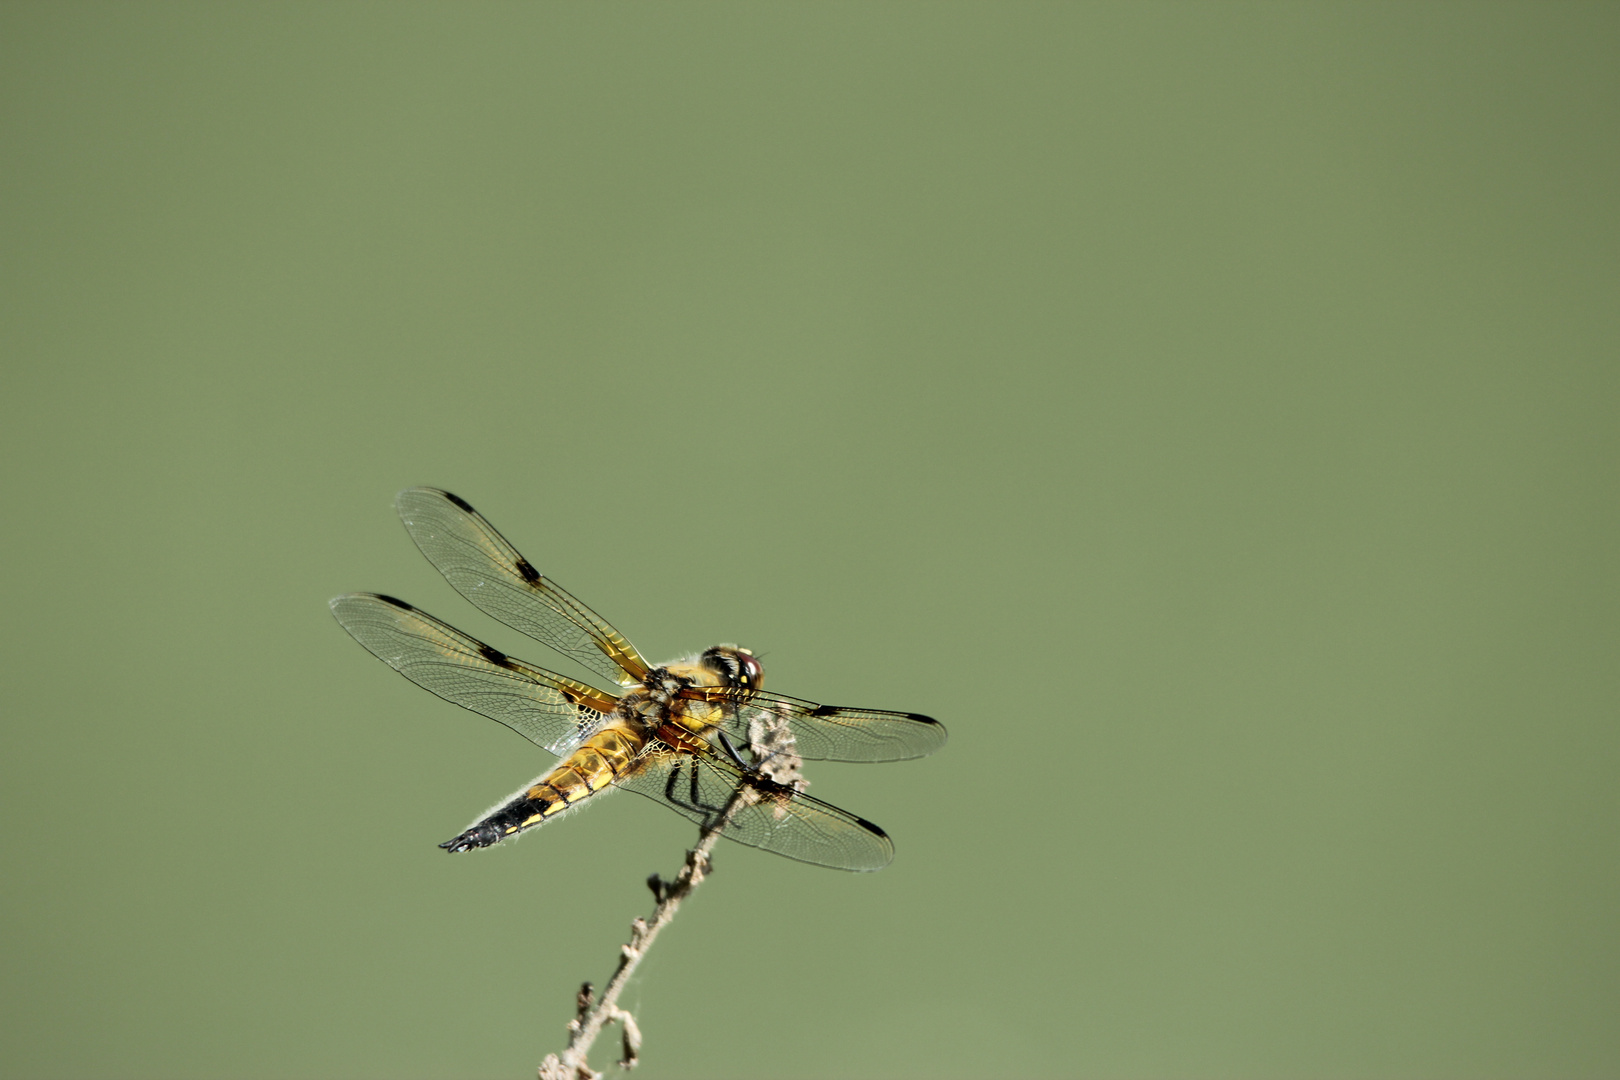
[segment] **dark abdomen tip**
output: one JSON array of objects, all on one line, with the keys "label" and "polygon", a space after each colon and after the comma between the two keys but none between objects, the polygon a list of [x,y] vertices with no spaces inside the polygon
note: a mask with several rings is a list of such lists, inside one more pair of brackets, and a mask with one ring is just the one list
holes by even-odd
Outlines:
[{"label": "dark abdomen tip", "polygon": [[488,824],[481,824],[468,829],[451,840],[441,843],[439,847],[453,853],[460,853],[494,845],[502,838],[498,830]]}]

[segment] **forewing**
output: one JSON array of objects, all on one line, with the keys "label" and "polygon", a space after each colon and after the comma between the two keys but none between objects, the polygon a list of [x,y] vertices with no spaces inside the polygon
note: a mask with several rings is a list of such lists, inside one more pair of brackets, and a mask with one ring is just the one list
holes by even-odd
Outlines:
[{"label": "forewing", "polygon": [[765,691],[745,692],[697,688],[688,694],[727,702],[720,726],[737,739],[747,741],[752,719],[785,721],[795,740],[797,752],[804,759],[852,762],[884,762],[919,758],[937,751],[948,738],[945,726],[928,715],[825,705]]},{"label": "forewing", "polygon": [[638,763],[637,771],[620,785],[652,798],[706,829],[720,823],[723,837],[813,865],[852,871],[875,871],[887,865],[893,857],[893,844],[879,827],[843,810],[755,774],[744,772],[727,760],[707,754],[653,748]]},{"label": "forewing", "polygon": [[395,598],[359,592],[335,598],[330,605],[336,620],[364,647],[412,681],[444,699],[495,720],[561,757],[596,727],[602,713],[612,711],[616,700],[588,685],[522,663]]},{"label": "forewing", "polygon": [[550,579],[543,576],[475,510],[458,496],[438,489],[423,487],[402,490],[395,503],[407,530],[421,551],[459,593],[484,612],[575,660],[616,683],[641,681],[649,666],[629,642],[610,625]]}]

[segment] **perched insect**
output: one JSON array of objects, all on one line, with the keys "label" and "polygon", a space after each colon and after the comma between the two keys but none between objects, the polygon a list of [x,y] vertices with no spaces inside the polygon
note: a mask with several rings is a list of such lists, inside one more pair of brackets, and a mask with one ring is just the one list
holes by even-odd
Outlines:
[{"label": "perched insect", "polygon": [[498,721],[563,760],[443,846],[454,853],[494,845],[614,786],[636,791],[733,840],[815,865],[858,871],[879,870],[893,858],[892,842],[877,825],[802,793],[795,766],[798,759],[873,762],[918,758],[937,750],[947,740],[944,726],[926,715],[823,705],[762,690],[762,665],[748,649],[723,644],[681,661],[651,666],[619,632],[534,567],[465,501],[432,487],[402,491],[395,502],[411,538],[454,588],[481,610],[614,682],[614,693],[521,662],[390,596],[352,593],[330,601],[335,618],[363,646],[409,679],[447,700]]}]

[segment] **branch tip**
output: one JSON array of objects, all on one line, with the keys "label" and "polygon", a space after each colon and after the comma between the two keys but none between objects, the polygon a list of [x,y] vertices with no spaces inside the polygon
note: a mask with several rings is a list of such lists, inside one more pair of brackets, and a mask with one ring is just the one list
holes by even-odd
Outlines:
[{"label": "branch tip", "polygon": [[621,1068],[628,1071],[638,1065],[641,1042],[641,1034],[632,1013],[624,1010],[617,1010],[616,1019],[621,1023],[623,1057],[618,1063]]}]

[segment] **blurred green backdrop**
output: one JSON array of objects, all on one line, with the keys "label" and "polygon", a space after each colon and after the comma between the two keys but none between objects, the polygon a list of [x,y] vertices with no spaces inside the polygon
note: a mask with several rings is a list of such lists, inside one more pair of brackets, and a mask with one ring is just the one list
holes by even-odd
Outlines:
[{"label": "blurred green backdrop", "polygon": [[900,856],[879,876],[830,873],[731,846],[629,992],[646,1036],[644,1077],[1593,1077],[1617,1075],[1616,813],[1617,111],[1617,5],[47,4],[1,8],[5,535],[3,1070],[14,1077],[522,1077],[560,1043],[578,982],[605,979],[653,871],[673,873],[693,830],[628,794],[491,854],[450,859],[434,847],[546,764],[530,745],[409,685],[354,645],[327,616],[326,598],[354,588],[397,593],[531,661],[553,659],[460,601],[412,547],[389,505],[399,487],[435,483],[469,498],[535,560],[660,659],[725,639],[765,651],[770,686],[819,700],[928,712],[952,726],[953,743],[922,763],[814,768],[815,792],[887,826]]}]

